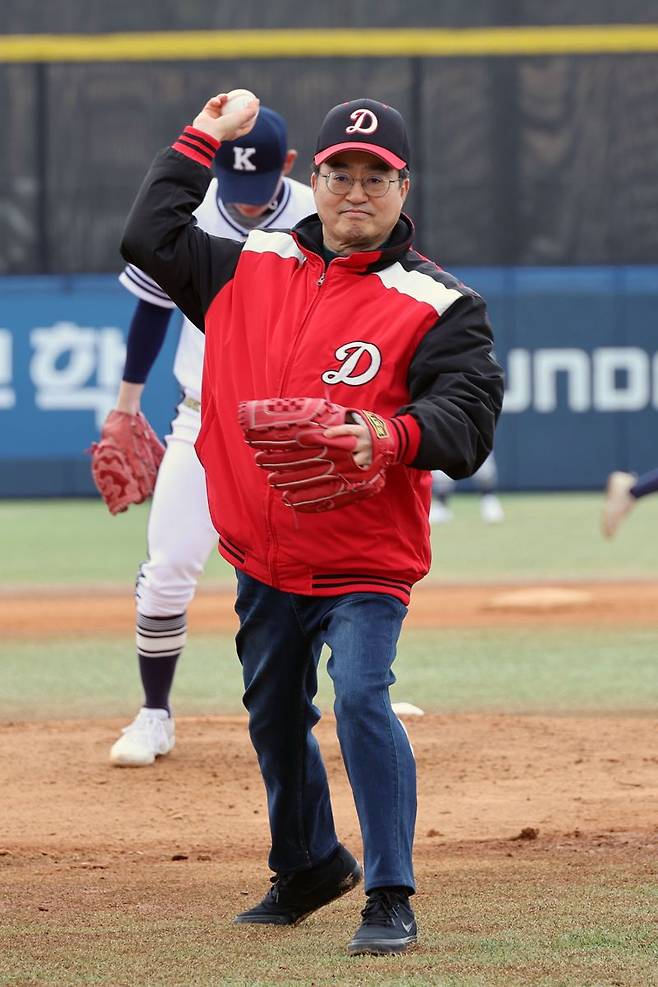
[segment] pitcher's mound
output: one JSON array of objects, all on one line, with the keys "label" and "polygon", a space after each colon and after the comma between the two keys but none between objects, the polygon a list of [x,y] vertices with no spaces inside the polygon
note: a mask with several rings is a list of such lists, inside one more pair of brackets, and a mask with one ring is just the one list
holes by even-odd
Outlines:
[{"label": "pitcher's mound", "polygon": [[591,603],[594,595],[590,592],[571,588],[549,587],[532,587],[498,594],[490,599],[483,609],[490,610],[531,610],[548,611],[576,607],[581,607]]}]

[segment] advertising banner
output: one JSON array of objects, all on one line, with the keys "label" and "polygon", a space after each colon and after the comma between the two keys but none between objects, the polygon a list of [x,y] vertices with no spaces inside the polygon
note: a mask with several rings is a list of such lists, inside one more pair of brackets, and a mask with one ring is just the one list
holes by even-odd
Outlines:
[{"label": "advertising banner", "polygon": [[[124,365],[126,336],[136,301],[113,276],[82,276],[78,277],[23,277],[0,279],[0,496],[69,496],[95,492],[85,451],[99,434],[104,419],[114,405]],[[147,384],[142,408],[158,433],[165,436],[180,392],[171,371],[181,317],[174,320]]]},{"label": "advertising banner", "polygon": [[[454,272],[487,299],[496,340],[497,355],[506,370],[506,397],[495,448],[501,490],[554,490],[599,489],[612,469],[646,470],[657,465],[656,414],[658,407],[658,266],[571,268],[467,268]],[[86,450],[95,439],[109,410],[113,407],[123,369],[126,335],[136,300],[109,276],[0,278],[0,496],[68,496],[94,493]],[[145,389],[143,409],[161,437],[165,437],[180,393],[172,372],[180,317],[173,321]]]}]

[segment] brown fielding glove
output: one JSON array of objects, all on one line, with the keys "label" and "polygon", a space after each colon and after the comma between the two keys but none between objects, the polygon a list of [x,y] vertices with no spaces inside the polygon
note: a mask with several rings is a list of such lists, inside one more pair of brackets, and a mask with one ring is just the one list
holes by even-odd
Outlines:
[{"label": "brown fielding glove", "polygon": [[[383,418],[369,411],[349,409],[319,398],[277,398],[244,402],[239,405],[239,419],[246,441],[254,450],[257,465],[267,471],[270,485],[282,493],[284,504],[301,512],[314,513],[343,507],[378,493],[385,486],[385,472],[389,465],[400,461],[400,451],[406,441],[402,425],[394,419]],[[367,467],[358,467],[352,454],[356,444],[354,436],[325,439],[322,433],[330,427],[356,421],[368,427],[372,441],[372,463]]]},{"label": "brown fielding glove", "polygon": [[141,412],[134,415],[114,410],[108,416],[103,427],[100,441],[87,450],[92,456],[91,470],[94,481],[109,510],[113,515],[127,510],[130,505],[143,502],[153,491],[159,466],[165,450],[150,424]]}]

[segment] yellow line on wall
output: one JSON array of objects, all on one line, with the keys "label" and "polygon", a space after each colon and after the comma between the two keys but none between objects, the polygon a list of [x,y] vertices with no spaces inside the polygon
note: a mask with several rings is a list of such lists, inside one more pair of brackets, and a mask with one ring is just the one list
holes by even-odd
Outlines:
[{"label": "yellow line on wall", "polygon": [[507,27],[472,29],[393,29],[353,30],[331,29],[143,32],[95,35],[0,35],[0,62],[73,62],[225,59],[240,58],[429,56],[460,57],[658,52],[658,24],[626,25],[604,25],[532,27]]}]

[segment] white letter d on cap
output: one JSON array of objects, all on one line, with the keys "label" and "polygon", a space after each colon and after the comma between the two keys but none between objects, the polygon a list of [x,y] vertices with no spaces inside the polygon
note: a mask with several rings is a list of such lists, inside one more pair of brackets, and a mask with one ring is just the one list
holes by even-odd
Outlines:
[{"label": "white letter d on cap", "polygon": [[369,134],[374,132],[378,126],[378,122],[377,118],[373,112],[367,109],[355,110],[349,117],[355,121],[354,125],[346,127],[346,133],[358,133]]}]

